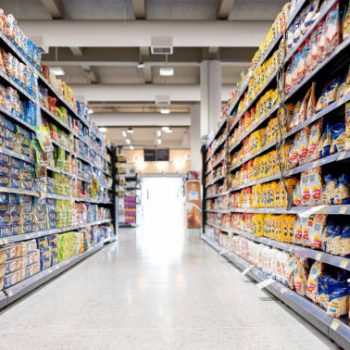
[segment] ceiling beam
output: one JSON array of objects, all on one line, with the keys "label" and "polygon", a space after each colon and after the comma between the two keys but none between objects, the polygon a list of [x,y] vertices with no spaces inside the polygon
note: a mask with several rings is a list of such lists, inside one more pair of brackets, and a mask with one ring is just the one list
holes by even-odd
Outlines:
[{"label": "ceiling beam", "polygon": [[151,65],[147,64],[145,64],[143,68],[144,75],[144,79],[146,84],[151,84],[152,82],[152,69]]},{"label": "ceiling beam", "polygon": [[236,0],[220,0],[220,2],[218,10],[218,19],[225,20],[227,20],[234,5],[234,1]]},{"label": "ceiling beam", "polygon": [[89,65],[83,64],[81,66],[88,80],[89,84],[97,84],[98,82],[98,78],[96,73]]},{"label": "ceiling beam", "polygon": [[134,127],[139,126],[171,126],[175,127],[186,126],[191,126],[191,119],[190,114],[180,113],[173,113],[168,115],[164,115],[157,113],[115,113],[111,114],[107,113],[98,113],[91,116],[92,121],[93,121],[99,126],[119,127],[130,126]]},{"label": "ceiling beam", "polygon": [[[156,96],[159,95],[169,95],[171,102],[200,102],[200,85],[156,85],[152,84],[142,85],[124,85],[102,84],[96,84],[94,85],[72,85],[73,90],[77,96],[82,96],[87,101],[92,102],[96,101],[103,102],[146,102],[144,101],[155,102]],[[228,99],[232,90],[232,86],[222,86],[222,102]]]},{"label": "ceiling beam", "polygon": [[62,4],[60,0],[41,0],[42,4],[44,5],[52,19],[62,19],[64,16],[64,12]]},{"label": "ceiling beam", "polygon": [[146,19],[146,0],[132,0],[132,2],[135,18],[139,20]]},{"label": "ceiling beam", "polygon": [[[172,37],[174,47],[192,48],[201,47],[213,47],[229,48],[240,47],[257,47],[263,38],[271,24],[269,21],[239,21],[235,22],[223,21],[77,21],[64,20],[60,21],[19,21],[22,29],[29,37],[42,36],[45,46],[52,47],[129,47],[151,47],[151,38],[160,33],[164,36]],[[123,33],[117,36],[116,33]]]},{"label": "ceiling beam", "polygon": [[[139,62],[137,61],[85,61],[81,60],[73,61],[50,61],[44,60],[43,63],[48,66],[80,66],[84,64],[89,66],[108,67],[136,67]],[[200,62],[172,62],[144,61],[144,63],[150,66],[162,66],[183,67],[200,67]],[[221,65],[227,67],[245,67],[249,66],[250,62],[248,61],[240,61],[236,62],[230,61],[221,61]]]}]

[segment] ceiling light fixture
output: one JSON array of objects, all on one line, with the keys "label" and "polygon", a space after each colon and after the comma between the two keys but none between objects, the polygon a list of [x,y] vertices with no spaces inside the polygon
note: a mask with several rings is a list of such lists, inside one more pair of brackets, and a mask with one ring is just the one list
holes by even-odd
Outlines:
[{"label": "ceiling light fixture", "polygon": [[170,127],[166,126],[164,126],[163,128],[162,126],[162,131],[164,131],[166,133],[172,133],[173,131]]},{"label": "ceiling light fixture", "polygon": [[105,127],[99,127],[99,131],[102,133],[105,133],[109,130]]},{"label": "ceiling light fixture", "polygon": [[123,136],[126,137],[127,137],[127,134],[125,130],[123,130],[122,133]]},{"label": "ceiling light fixture", "polygon": [[161,145],[162,144],[162,140],[163,139],[159,138],[157,140],[158,145]]},{"label": "ceiling light fixture", "polygon": [[161,67],[159,71],[161,77],[162,76],[173,76],[174,74],[174,68],[170,67]]},{"label": "ceiling light fixture", "polygon": [[131,144],[129,148],[131,149],[129,150],[134,150],[134,146],[132,145]]},{"label": "ceiling light fixture", "polygon": [[161,114],[170,114],[170,109],[168,108],[161,108],[160,111]]},{"label": "ceiling light fixture", "polygon": [[145,66],[144,62],[142,61],[141,61],[137,64],[137,68],[139,69],[143,69]]},{"label": "ceiling light fixture", "polygon": [[90,108],[89,110],[88,108],[88,114],[93,114],[94,112],[94,110]]},{"label": "ceiling light fixture", "polygon": [[161,130],[157,130],[157,136],[160,137],[161,137]]},{"label": "ceiling light fixture", "polygon": [[52,67],[51,70],[51,72],[57,76],[63,76],[65,75],[65,71],[60,67]]},{"label": "ceiling light fixture", "polygon": [[131,144],[131,140],[127,138],[126,141],[126,142],[129,146]]},{"label": "ceiling light fixture", "polygon": [[134,131],[132,127],[130,127],[127,129],[127,133],[134,133]]}]

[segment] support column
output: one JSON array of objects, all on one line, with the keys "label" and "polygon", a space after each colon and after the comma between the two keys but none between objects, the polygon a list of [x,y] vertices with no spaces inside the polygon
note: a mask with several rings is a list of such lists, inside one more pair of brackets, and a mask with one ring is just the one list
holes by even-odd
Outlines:
[{"label": "support column", "polygon": [[201,99],[201,135],[202,137],[207,135],[211,132],[216,129],[220,117],[221,109],[221,88],[222,90],[221,81],[221,66],[220,61],[214,60],[212,61],[202,61],[200,68],[200,77]]},{"label": "support column", "polygon": [[209,84],[208,88],[209,92],[209,123],[210,131],[216,130],[220,118],[221,110],[221,93],[222,85],[221,80],[222,82],[221,75],[221,65],[219,61],[215,60],[209,62]]},{"label": "support column", "polygon": [[201,171],[202,164],[201,155],[201,105],[198,103],[191,106],[191,133],[190,137],[191,149],[191,170],[196,171]]}]

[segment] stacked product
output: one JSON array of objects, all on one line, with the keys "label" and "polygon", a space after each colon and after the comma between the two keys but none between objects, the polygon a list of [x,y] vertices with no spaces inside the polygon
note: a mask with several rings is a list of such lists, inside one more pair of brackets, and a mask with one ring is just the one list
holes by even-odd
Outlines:
[{"label": "stacked product", "polygon": [[[204,173],[205,230],[214,246],[219,244],[241,258],[231,259],[239,267],[254,264],[259,272],[252,272],[251,276],[258,280],[271,277],[307,299],[307,303],[297,298],[293,291],[282,297],[277,287],[269,288],[276,295],[285,299],[306,317],[312,321],[315,303],[324,309],[323,326],[334,340],[350,341],[344,334],[350,330],[346,324],[338,323],[334,329],[328,316],[339,317],[349,313],[349,292],[348,282],[350,267],[350,230],[348,220],[350,213],[350,174],[347,170],[350,157],[350,43],[350,9],[348,1],[330,0],[297,0],[287,4],[279,15],[268,35],[261,45],[247,73],[232,94],[230,102],[230,116],[220,126],[204,153]],[[222,158],[228,165],[221,170],[215,168]]]},{"label": "stacked product", "polygon": [[[14,17],[0,10],[0,173],[0,267],[0,286],[6,298],[13,296],[16,291],[7,289],[41,271],[46,274],[40,276],[44,282],[52,272],[49,268],[59,262],[63,262],[70,257],[75,262],[101,248],[105,238],[114,236],[113,226],[108,225],[111,221],[111,202],[108,192],[112,183],[111,162],[103,136],[90,120],[86,106],[76,101],[72,89],[65,83],[54,76],[47,67],[41,65],[41,51],[20,29]],[[29,282],[16,286],[30,291],[38,284]]]}]

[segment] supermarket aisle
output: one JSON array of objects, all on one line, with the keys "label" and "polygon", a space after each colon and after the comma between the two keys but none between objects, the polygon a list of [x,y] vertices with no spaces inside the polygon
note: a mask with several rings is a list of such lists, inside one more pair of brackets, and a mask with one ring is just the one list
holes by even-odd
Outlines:
[{"label": "supermarket aisle", "polygon": [[[145,225],[136,232],[127,229],[122,232],[119,245],[111,245],[1,314],[0,321],[1,349],[59,349],[114,349],[163,349],[241,349],[331,349],[336,348],[312,328],[303,326],[299,318],[260,291],[225,260],[196,237],[186,235],[174,218],[167,226]],[[182,240],[174,239],[182,233]]]}]

